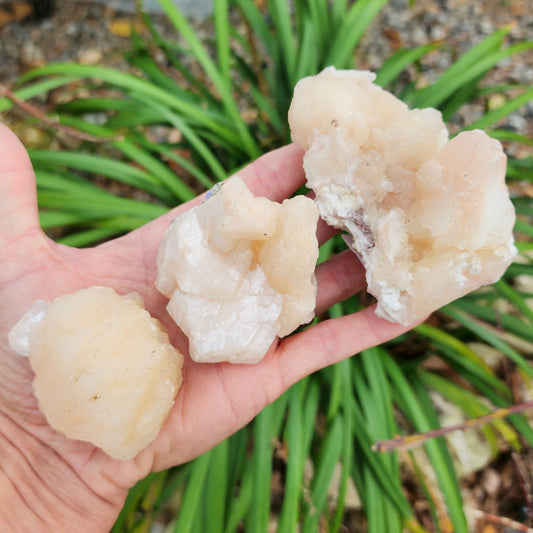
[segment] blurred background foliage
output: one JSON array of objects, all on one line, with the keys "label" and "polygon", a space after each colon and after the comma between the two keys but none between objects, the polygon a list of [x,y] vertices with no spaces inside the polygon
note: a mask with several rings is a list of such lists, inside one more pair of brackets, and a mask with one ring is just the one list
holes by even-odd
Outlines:
[{"label": "blurred background foliage", "polygon": [[[495,418],[476,432],[459,431],[448,437],[429,438],[421,447],[379,453],[371,449],[376,441],[438,429],[443,424],[460,423],[531,399],[533,339],[532,193],[533,158],[508,159],[508,181],[517,212],[516,237],[520,254],[501,281],[448,305],[410,333],[308,377],[259,414],[254,421],[215,448],[188,464],[150,475],[133,488],[113,531],[230,532],[361,531],[380,532],[468,531],[463,475],[465,455],[486,455],[487,462],[511,455],[522,465],[533,444],[533,434],[527,412]],[[355,69],[358,44],[387,0],[293,0],[215,0],[212,39],[200,40],[194,28],[170,0],[158,0],[176,35],[169,40],[138,4],[145,30],[132,36],[127,71],[97,65],[51,64],[24,74],[8,97],[0,100],[1,113],[62,87],[72,87],[73,98],[55,105],[39,123],[66,139],[62,149],[30,151],[36,174],[42,227],[62,243],[86,247],[136,228],[222,180],[262,153],[290,142],[287,113],[296,81],[330,66]],[[533,42],[507,43],[508,28],[502,28],[461,54],[439,78],[424,86],[418,79],[424,58],[443,45],[430,44],[410,49],[399,48],[377,71],[377,82],[412,106],[438,108],[448,122],[465,104],[494,95],[512,95],[463,129],[482,128],[499,140],[533,146],[533,140],[498,126],[502,119],[533,98],[531,87],[482,84],[486,76],[500,61],[533,48]],[[332,317],[354,312],[365,302],[362,296],[333,306],[326,315]],[[525,495],[514,516],[531,511],[528,471],[520,476]],[[335,238],[321,248],[321,262],[344,246]]]}]

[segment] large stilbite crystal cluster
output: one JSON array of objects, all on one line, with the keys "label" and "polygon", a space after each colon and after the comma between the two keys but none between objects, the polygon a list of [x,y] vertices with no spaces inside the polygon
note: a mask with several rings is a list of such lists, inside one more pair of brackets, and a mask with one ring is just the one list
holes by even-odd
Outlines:
[{"label": "large stilbite crystal cluster", "polygon": [[131,459],[156,438],[172,406],[182,380],[181,373],[183,357],[170,343],[159,322],[144,309],[142,299],[136,293],[121,297],[111,288],[91,287],[58,298],[51,303],[37,302],[9,333],[9,341],[12,348],[20,354],[28,357],[35,374],[33,385],[40,408],[51,426],[70,438],[88,441],[101,448],[113,457],[123,460]]},{"label": "large stilbite crystal cluster", "polygon": [[313,201],[302,196],[286,200],[280,204],[263,197],[254,197],[239,177],[233,177],[215,190],[204,203],[184,213],[171,223],[160,245],[157,261],[158,270],[156,288],[170,299],[167,310],[189,339],[189,352],[196,362],[210,362],[255,363],[261,360],[276,337],[285,336],[314,317],[316,293],[314,270],[318,254],[316,234],[318,211]]},{"label": "large stilbite crystal cluster", "polygon": [[461,133],[450,141],[439,111],[432,109],[410,109],[402,102],[373,83],[374,73],[359,71],[338,71],[330,66],[318,75],[301,80],[296,86],[289,116],[293,140],[305,150],[304,166],[309,185],[314,190],[321,215],[329,224],[350,232],[349,244],[362,260],[367,272],[368,290],[378,299],[377,314],[392,321],[407,325],[445,304],[483,285],[497,281],[515,256],[512,232],[515,215],[505,183],[506,158],[499,143],[478,130]]}]

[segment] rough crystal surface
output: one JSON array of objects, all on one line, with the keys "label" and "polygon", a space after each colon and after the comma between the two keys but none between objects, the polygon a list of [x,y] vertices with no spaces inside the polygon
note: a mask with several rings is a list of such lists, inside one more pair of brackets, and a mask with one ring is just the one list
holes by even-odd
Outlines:
[{"label": "rough crystal surface", "polygon": [[41,409],[51,426],[70,438],[92,442],[113,457],[124,460],[131,459],[156,438],[174,402],[174,398],[181,384],[182,355],[171,345],[159,322],[146,311],[139,295],[120,296],[111,288],[91,287],[58,298],[50,303],[38,301],[10,332],[9,341],[12,348],[22,355],[27,355],[35,374],[33,386]]},{"label": "rough crystal surface", "polygon": [[316,288],[314,270],[318,254],[316,231],[318,211],[313,201],[301,195],[278,204],[263,197],[254,197],[240,178],[235,177],[228,180],[202,204],[181,215],[172,222],[161,242],[157,259],[158,272],[156,283],[157,289],[170,299],[167,310],[188,337],[191,356],[197,362],[210,362],[255,363],[261,360],[276,337],[288,335],[300,325],[310,321],[314,315]]},{"label": "rough crystal surface", "polygon": [[439,307],[479,287],[499,279],[515,255],[512,232],[515,215],[505,183],[506,158],[500,144],[479,130],[464,132],[451,140],[439,112],[434,109],[410,109],[402,102],[373,83],[374,73],[362,71],[338,71],[330,66],[318,75],[301,80],[296,86],[289,114],[292,137],[305,151],[304,166],[309,185],[314,190],[321,215],[329,224],[350,232],[347,242],[358,255],[366,268],[368,289],[378,300],[377,315],[405,325],[422,318]]}]

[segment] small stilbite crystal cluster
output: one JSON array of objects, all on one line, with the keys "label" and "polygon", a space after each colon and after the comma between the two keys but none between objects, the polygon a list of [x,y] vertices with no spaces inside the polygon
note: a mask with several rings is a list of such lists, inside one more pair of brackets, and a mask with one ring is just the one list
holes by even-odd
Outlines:
[{"label": "small stilbite crystal cluster", "polygon": [[239,177],[233,177],[215,190],[204,203],[184,213],[171,223],[160,245],[157,261],[158,272],[156,282],[157,289],[170,299],[167,310],[189,339],[189,350],[192,358],[198,362],[256,363],[262,359],[277,336],[285,336],[314,317],[316,286],[314,271],[318,253],[316,234],[318,210],[313,201],[301,195],[278,204],[263,197],[254,197]]},{"label": "small stilbite crystal cluster", "polygon": [[349,232],[348,242],[366,267],[368,289],[378,300],[376,314],[392,321],[407,325],[422,318],[439,307],[479,287],[499,279],[515,255],[512,232],[515,215],[505,183],[506,159],[500,144],[479,130],[461,133],[450,141],[439,111],[432,109],[410,109],[402,102],[373,83],[374,74],[362,71],[338,71],[330,66],[318,75],[301,80],[296,86],[289,116],[293,140],[305,150],[304,166],[309,186],[314,190],[321,216],[331,225]]},{"label": "small stilbite crystal cluster", "polygon": [[156,438],[172,406],[182,380],[181,371],[183,357],[170,343],[159,322],[144,309],[142,299],[135,293],[120,297],[113,289],[104,287],[91,287],[58,298],[50,303],[38,301],[10,332],[8,339],[12,348],[21,355],[28,356],[35,375],[33,386],[40,408],[51,426],[69,438],[88,441],[101,448],[111,456],[123,460],[131,459]]}]

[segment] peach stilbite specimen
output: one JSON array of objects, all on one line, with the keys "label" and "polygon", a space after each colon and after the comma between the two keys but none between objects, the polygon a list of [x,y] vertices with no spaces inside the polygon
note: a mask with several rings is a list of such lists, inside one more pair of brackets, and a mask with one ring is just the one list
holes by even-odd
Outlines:
[{"label": "peach stilbite specimen", "polygon": [[257,363],[262,359],[277,336],[285,336],[313,318],[316,298],[315,266],[318,255],[318,243],[316,237],[318,210],[313,201],[300,195],[280,204],[263,197],[254,197],[240,178],[235,177],[225,181],[204,203],[186,212],[172,222],[161,242],[157,259],[158,273],[155,287],[170,299],[167,310],[189,339],[190,356],[197,362]]},{"label": "peach stilbite specimen", "polygon": [[182,380],[181,371],[183,357],[170,343],[158,320],[152,318],[144,308],[141,297],[136,294],[120,296],[111,288],[91,287],[58,298],[51,303],[37,302],[9,333],[9,342],[13,349],[22,355],[27,355],[35,374],[33,386],[41,409],[51,426],[70,438],[92,442],[116,459],[129,460],[156,438],[172,406]]},{"label": "peach stilbite specimen", "polygon": [[368,289],[378,300],[376,314],[392,321],[407,325],[470,291],[499,279],[516,253],[512,236],[515,214],[505,183],[506,159],[500,144],[479,130],[463,132],[450,141],[439,111],[432,109],[410,109],[402,102],[373,83],[374,73],[360,71],[338,71],[330,66],[318,75],[303,79],[296,86],[289,114],[292,137],[305,151],[304,166],[309,186],[314,190],[321,215],[330,225],[350,232],[347,241],[366,267]]}]

